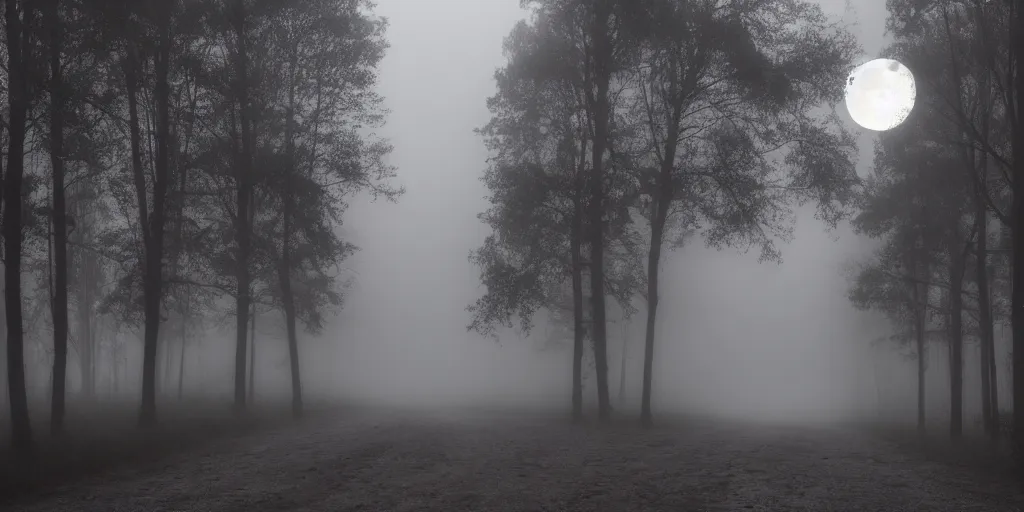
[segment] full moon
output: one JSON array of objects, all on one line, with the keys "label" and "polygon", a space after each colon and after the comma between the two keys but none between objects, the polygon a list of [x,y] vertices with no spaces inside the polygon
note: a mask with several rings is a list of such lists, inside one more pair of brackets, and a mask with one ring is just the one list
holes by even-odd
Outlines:
[{"label": "full moon", "polygon": [[896,127],[907,119],[915,103],[916,93],[914,78],[910,70],[897,61],[889,59],[876,59],[859,66],[852,71],[847,79],[845,90],[845,102],[849,113],[854,121],[864,128],[875,131],[885,131]]}]

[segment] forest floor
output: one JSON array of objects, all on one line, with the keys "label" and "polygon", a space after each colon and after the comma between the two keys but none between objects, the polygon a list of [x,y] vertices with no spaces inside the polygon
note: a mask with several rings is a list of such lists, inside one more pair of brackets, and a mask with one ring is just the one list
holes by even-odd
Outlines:
[{"label": "forest floor", "polygon": [[770,426],[721,422],[704,419],[664,420],[651,430],[640,429],[631,418],[603,424],[572,425],[557,415],[454,411],[423,413],[359,409],[312,413],[297,424],[266,421],[238,422],[199,442],[183,434],[145,450],[129,436],[123,443],[143,453],[131,461],[22,492],[16,501],[0,501],[0,508],[27,512],[214,511],[545,511],[857,511],[962,511],[1007,512],[1024,510],[1024,489],[1007,475],[978,470],[979,457],[933,449],[892,432],[850,428]]}]

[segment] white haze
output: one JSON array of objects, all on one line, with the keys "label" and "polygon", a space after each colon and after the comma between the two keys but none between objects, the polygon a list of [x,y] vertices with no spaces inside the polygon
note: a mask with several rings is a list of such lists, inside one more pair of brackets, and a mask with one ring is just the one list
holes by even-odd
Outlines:
[{"label": "white haze", "polygon": [[[466,258],[488,233],[476,216],[487,207],[481,176],[488,153],[473,130],[489,120],[485,99],[494,93],[493,71],[503,64],[502,41],[514,24],[525,16],[517,0],[425,2],[421,0],[380,0],[376,13],[388,18],[391,46],[380,72],[380,90],[392,114],[382,133],[395,145],[391,160],[408,192],[397,204],[355,199],[343,232],[362,249],[347,262],[353,280],[344,309],[319,337],[301,336],[305,390],[312,395],[384,403],[428,406],[445,404],[538,405],[568,409],[571,380],[571,347],[541,352],[535,341],[506,332],[499,344],[466,331],[469,315],[464,309],[482,293],[478,271]],[[881,411],[912,420],[916,385],[912,363],[889,349],[873,348],[870,342],[889,331],[879,316],[855,311],[846,298],[845,264],[869,255],[874,243],[854,236],[846,224],[829,234],[808,208],[801,210],[793,242],[783,247],[784,264],[757,264],[756,254],[709,250],[699,241],[664,258],[654,388],[655,412],[692,410],[761,419],[810,420],[854,419]],[[185,390],[231,397],[234,331],[229,325],[200,350],[188,349]],[[289,394],[287,357],[278,313],[260,317],[257,332],[257,400]],[[610,312],[609,375],[613,403],[618,409],[634,410],[639,404],[644,319],[642,311],[630,325],[625,406],[617,402],[623,327]],[[884,45],[884,0],[869,0],[850,8],[840,0],[824,0],[826,10],[852,23],[870,61]],[[933,350],[929,376],[929,415],[936,419],[948,411],[945,363],[939,350]],[[860,173],[869,171],[874,133],[859,129],[847,118],[850,128],[860,133]],[[974,353],[968,350],[965,394],[972,397]],[[588,374],[585,386],[586,401],[595,402],[594,377]]]},{"label": "white haze", "polygon": [[[316,373],[329,370],[335,391],[412,402],[479,400],[546,401],[568,407],[572,351],[540,352],[532,342],[508,334],[499,345],[466,331],[467,307],[483,290],[467,256],[488,233],[475,216],[488,206],[480,178],[487,154],[474,130],[489,120],[484,100],[494,92],[493,71],[503,64],[502,41],[515,22],[526,16],[515,0],[428,2],[413,0],[380,0],[378,13],[389,18],[391,48],[381,70],[381,90],[392,112],[384,132],[396,145],[392,158],[408,191],[398,204],[357,204],[346,222],[362,249],[350,262],[359,282],[336,324],[335,357],[318,359]],[[706,249],[698,242],[665,258],[654,395],[657,408],[695,407],[733,414],[829,417],[874,410],[875,396],[868,356],[869,342],[880,334],[871,317],[854,311],[846,299],[842,263],[869,249],[845,228],[829,235],[807,210],[798,221],[795,240],[785,248],[783,265],[757,264],[756,255]],[[832,13],[856,20],[867,51],[880,37],[884,22],[884,1],[878,0],[848,12],[843,4],[826,6]],[[627,381],[628,407],[638,403],[642,358],[643,316],[638,316],[631,326]],[[610,325],[609,358],[611,395],[616,399],[622,326]],[[868,169],[871,138],[862,136],[861,170]],[[594,401],[593,376],[586,383],[587,400]]]}]

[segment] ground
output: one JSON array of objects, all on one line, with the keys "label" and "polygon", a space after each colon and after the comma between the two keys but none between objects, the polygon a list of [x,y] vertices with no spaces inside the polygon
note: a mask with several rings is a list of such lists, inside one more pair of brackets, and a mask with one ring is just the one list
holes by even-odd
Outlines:
[{"label": "ground", "polygon": [[630,422],[572,425],[555,415],[455,411],[423,413],[353,409],[308,417],[297,424],[279,423],[183,448],[154,461],[136,462],[24,494],[6,506],[23,512],[216,511],[555,511],[806,511],[1024,511],[1024,491],[1007,478],[979,472],[975,467],[934,460],[875,433],[852,428],[771,426],[699,420],[665,422],[647,431]]}]

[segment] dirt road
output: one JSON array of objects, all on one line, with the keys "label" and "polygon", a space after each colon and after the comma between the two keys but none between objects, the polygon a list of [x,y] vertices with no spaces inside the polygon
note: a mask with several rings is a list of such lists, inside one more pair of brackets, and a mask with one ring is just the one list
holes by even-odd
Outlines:
[{"label": "dirt road", "polygon": [[399,413],[361,412],[339,417],[311,419],[300,424],[217,443],[142,467],[101,474],[23,501],[14,508],[25,512],[216,511],[258,512],[267,511],[695,511],[953,511],[1006,512],[1023,510],[1024,494],[1010,485],[981,477],[967,469],[926,462],[867,435],[852,430],[745,426],[706,422],[644,431],[632,425],[570,425],[552,418],[437,415],[429,417]]}]

